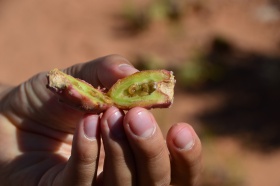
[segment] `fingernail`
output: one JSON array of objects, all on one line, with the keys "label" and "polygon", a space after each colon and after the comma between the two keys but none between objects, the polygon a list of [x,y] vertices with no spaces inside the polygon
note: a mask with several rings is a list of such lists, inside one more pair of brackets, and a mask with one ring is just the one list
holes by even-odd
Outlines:
[{"label": "fingernail", "polygon": [[98,115],[87,115],[89,116],[85,116],[84,121],[84,133],[87,138],[91,140],[92,140],[96,139],[98,131],[98,127],[99,117]]},{"label": "fingernail", "polygon": [[186,127],[185,127],[181,129],[177,134],[176,138],[174,139],[174,143],[177,148],[186,150],[190,150],[194,145],[194,141],[193,136],[190,130]]},{"label": "fingernail", "polygon": [[120,111],[116,111],[108,117],[107,122],[108,126],[110,130],[110,132],[114,137],[119,138],[121,138],[126,135],[125,134],[123,127],[123,116],[121,112]]},{"label": "fingernail", "polygon": [[134,117],[128,124],[132,132],[136,135],[140,137],[146,138],[151,136],[154,132],[156,128],[156,126],[154,122],[151,117],[150,113],[148,111],[144,110],[139,112],[138,112],[135,118]]},{"label": "fingernail", "polygon": [[131,74],[136,72],[139,71],[132,66],[127,64],[121,64],[118,66],[119,70],[120,70],[128,74]]}]

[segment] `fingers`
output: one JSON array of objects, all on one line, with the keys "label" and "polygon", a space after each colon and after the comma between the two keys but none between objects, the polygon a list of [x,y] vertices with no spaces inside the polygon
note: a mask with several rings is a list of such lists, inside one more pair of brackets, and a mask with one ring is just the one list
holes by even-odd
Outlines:
[{"label": "fingers", "polygon": [[183,123],[179,123],[171,127],[167,135],[167,145],[169,149],[171,157],[172,180],[172,184],[179,185],[190,186],[194,185],[200,173],[202,168],[201,159],[201,144],[199,139],[192,127],[190,125]]},{"label": "fingers", "polygon": [[145,109],[137,107],[130,110],[126,115],[124,119],[124,128],[129,142],[132,149],[135,160],[137,172],[137,183],[140,185],[170,185],[170,165],[169,154],[166,146],[165,141],[159,128],[152,114]]},{"label": "fingers", "polygon": [[63,177],[57,185],[70,185],[68,186],[75,185],[75,186],[82,185],[91,185],[96,178],[96,171],[98,163],[99,145],[100,140],[99,137],[99,131],[98,127],[99,121],[99,116],[95,115],[86,115],[77,127],[74,137],[73,142],[71,156],[63,172]]},{"label": "fingers", "polygon": [[145,109],[141,108],[134,108],[127,112],[125,116],[121,111],[113,107],[106,111],[102,117],[101,122],[101,128],[105,151],[106,156],[103,175],[103,185],[132,185],[136,183],[139,185],[167,185],[171,184],[189,186],[194,185],[201,170],[201,143],[191,126],[184,123],[180,123],[173,126],[169,131],[167,137],[167,144],[166,144],[161,132],[152,114]]},{"label": "fingers", "polygon": [[135,174],[134,159],[123,128],[123,121],[124,113],[118,109],[114,107],[112,107],[105,112],[101,119],[101,130],[104,147],[106,156],[105,160],[103,176],[103,184],[106,185],[134,185],[136,181],[135,178]]},{"label": "fingers", "polygon": [[129,61],[122,57],[117,55],[109,55],[89,62],[76,65],[73,66],[67,69],[66,70],[66,74],[67,73],[84,80],[90,83],[94,86],[101,86],[106,88],[110,88],[118,79],[125,77],[134,73],[138,71],[138,70],[133,67],[130,63]]}]

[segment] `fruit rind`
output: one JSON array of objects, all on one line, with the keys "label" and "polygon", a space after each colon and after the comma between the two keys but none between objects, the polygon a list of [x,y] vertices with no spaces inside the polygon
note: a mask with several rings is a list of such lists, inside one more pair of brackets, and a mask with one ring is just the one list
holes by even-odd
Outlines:
[{"label": "fruit rind", "polygon": [[112,100],[105,94],[100,90],[93,87],[93,86],[86,82],[68,75],[57,69],[52,69],[47,75],[48,82],[47,87],[49,89],[57,95],[58,95],[60,101],[65,103],[77,109],[88,112],[95,113],[100,113],[104,111],[113,105]]},{"label": "fruit rind", "polygon": [[[146,108],[165,108],[170,106],[173,102],[175,81],[174,77],[172,72],[165,70],[148,70],[137,72],[129,76],[119,80],[113,85],[107,94],[112,99],[114,103],[117,107],[125,110],[134,107],[138,106]],[[139,93],[133,96],[128,95],[124,92],[132,86],[142,85],[146,83],[147,84],[151,83],[151,82],[155,84],[153,86],[154,90],[150,94],[144,95],[139,95]]]},{"label": "fruit rind", "polygon": [[175,79],[171,71],[163,70],[149,70],[137,72],[131,75],[117,81],[106,94],[99,89],[97,89],[85,81],[72,77],[57,69],[52,69],[47,75],[48,83],[46,87],[59,96],[59,100],[73,107],[85,112],[96,113],[100,113],[112,106],[115,106],[124,110],[128,110],[134,107],[143,107],[148,109],[153,108],[165,108],[170,107],[173,102],[174,93]]}]

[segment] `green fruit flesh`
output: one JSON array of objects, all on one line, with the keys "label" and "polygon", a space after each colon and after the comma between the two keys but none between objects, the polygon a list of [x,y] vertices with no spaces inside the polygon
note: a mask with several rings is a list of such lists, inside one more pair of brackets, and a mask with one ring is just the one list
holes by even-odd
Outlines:
[{"label": "green fruit flesh", "polygon": [[137,106],[148,108],[163,108],[168,107],[172,104],[174,91],[175,80],[172,72],[164,70],[150,70],[138,72],[127,77],[119,80],[115,83],[107,93],[105,93],[100,90],[93,87],[85,81],[75,78],[62,72],[57,69],[54,69],[47,74],[48,82],[47,87],[59,96],[60,100],[73,107],[78,108],[86,112],[99,113],[104,111],[113,105],[121,109],[127,110]]},{"label": "green fruit flesh", "polygon": [[81,110],[86,110],[94,112],[99,112],[103,110],[101,109],[106,109],[113,105],[112,100],[108,96],[98,89],[96,89],[85,81],[75,78],[62,72],[57,69],[53,69],[47,74],[48,82],[47,87],[59,96],[59,100],[69,105],[77,108]]},{"label": "green fruit flesh", "polygon": [[125,109],[125,108],[130,107],[140,106],[145,107],[161,107],[161,105],[172,103],[173,99],[173,93],[171,96],[165,93],[161,88],[164,83],[171,84],[173,85],[168,88],[173,90],[175,81],[174,80],[174,76],[170,72],[163,70],[149,70],[145,71],[139,72],[120,80],[109,90],[108,95],[113,101],[117,107]]}]

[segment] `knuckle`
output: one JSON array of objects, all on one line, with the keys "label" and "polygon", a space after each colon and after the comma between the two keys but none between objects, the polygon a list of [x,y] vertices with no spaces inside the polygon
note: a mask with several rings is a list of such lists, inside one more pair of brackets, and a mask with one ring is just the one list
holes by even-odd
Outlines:
[{"label": "knuckle", "polygon": [[166,149],[165,146],[161,145],[163,146],[158,147],[160,148],[154,148],[156,149],[151,148],[147,153],[146,151],[145,157],[147,160],[152,161],[157,161],[163,158],[164,154],[166,153]]},{"label": "knuckle", "polygon": [[82,153],[78,155],[77,160],[80,164],[87,165],[94,163],[96,161],[97,161],[98,158],[97,155],[93,155],[93,156],[86,153]]},{"label": "knuckle", "polygon": [[157,186],[169,186],[171,181],[170,175],[167,175],[163,177],[156,185]]},{"label": "knuckle", "polygon": [[200,148],[193,149],[196,151],[193,151],[191,155],[189,155],[189,157],[188,161],[191,167],[196,167],[200,165],[202,160],[202,150],[201,148]]}]

